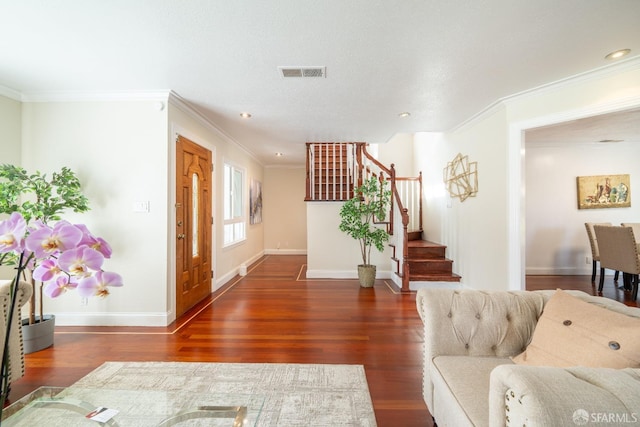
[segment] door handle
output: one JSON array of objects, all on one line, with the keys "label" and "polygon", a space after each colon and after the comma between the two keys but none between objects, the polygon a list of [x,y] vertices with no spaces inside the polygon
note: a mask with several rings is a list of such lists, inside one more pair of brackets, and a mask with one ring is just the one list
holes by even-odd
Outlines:
[{"label": "door handle", "polygon": [[184,234],[179,234],[178,233],[177,238],[180,240],[184,239],[187,236]]}]

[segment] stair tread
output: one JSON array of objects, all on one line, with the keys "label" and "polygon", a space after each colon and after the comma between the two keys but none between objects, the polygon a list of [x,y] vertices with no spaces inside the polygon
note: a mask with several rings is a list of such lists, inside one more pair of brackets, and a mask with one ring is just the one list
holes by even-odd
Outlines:
[{"label": "stair tread", "polygon": [[[460,282],[461,276],[454,273],[433,273],[429,274],[410,274],[410,281],[430,281],[453,282]],[[400,273],[395,272],[395,275],[401,278],[404,276]]]},{"label": "stair tread", "polygon": [[441,274],[437,273],[431,274],[410,274],[410,281],[445,281],[449,282],[453,281],[458,282],[461,280],[461,276],[454,273],[445,273]]},{"label": "stair tread", "polygon": [[408,246],[411,247],[436,248],[446,248],[446,245],[444,245],[437,243],[425,240],[412,240],[408,241]]}]

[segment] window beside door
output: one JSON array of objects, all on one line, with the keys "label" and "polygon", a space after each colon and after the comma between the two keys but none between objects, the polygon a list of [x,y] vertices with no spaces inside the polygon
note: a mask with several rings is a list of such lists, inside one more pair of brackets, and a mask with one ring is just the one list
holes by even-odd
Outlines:
[{"label": "window beside door", "polygon": [[245,171],[242,169],[225,162],[224,170],[224,246],[232,245],[246,239],[246,219],[244,205]]}]

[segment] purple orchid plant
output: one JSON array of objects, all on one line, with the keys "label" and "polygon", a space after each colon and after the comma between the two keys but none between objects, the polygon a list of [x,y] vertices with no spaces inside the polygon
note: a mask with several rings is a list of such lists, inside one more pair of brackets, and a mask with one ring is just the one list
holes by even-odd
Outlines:
[{"label": "purple orchid plant", "polygon": [[0,222],[0,265],[6,256],[19,257],[22,261],[18,263],[18,274],[25,269],[31,270],[34,279],[43,282],[45,295],[55,299],[68,290],[76,289],[79,296],[86,298],[95,296],[104,297],[109,295],[109,288],[123,286],[122,278],[118,273],[104,271],[102,267],[104,260],[111,257],[111,248],[104,239],[95,237],[84,224],[73,224],[60,219],[52,228],[37,219],[29,227],[21,213],[13,212],[8,219]]},{"label": "purple orchid plant", "polygon": [[[36,295],[35,288],[30,301],[28,325],[46,320],[43,311],[43,294],[55,298],[70,290],[75,290],[82,299],[95,296],[107,297],[110,288],[124,286],[120,274],[103,270],[104,260],[111,257],[111,248],[105,240],[94,236],[84,224],[73,224],[60,219],[60,214],[67,209],[80,213],[89,210],[87,198],[82,195],[80,183],[74,172],[65,166],[49,179],[40,172],[30,174],[23,168],[3,163],[0,167],[0,213],[9,216],[0,222],[0,265],[7,264],[16,266],[16,274],[11,283],[10,305],[7,314],[0,374],[0,401],[5,402],[10,388],[8,350],[11,327],[16,301],[18,281],[23,277],[26,281],[25,269],[31,273],[31,282],[35,286],[36,281],[40,281],[39,304],[39,319],[35,317]],[[4,407],[0,403],[0,416]]]}]

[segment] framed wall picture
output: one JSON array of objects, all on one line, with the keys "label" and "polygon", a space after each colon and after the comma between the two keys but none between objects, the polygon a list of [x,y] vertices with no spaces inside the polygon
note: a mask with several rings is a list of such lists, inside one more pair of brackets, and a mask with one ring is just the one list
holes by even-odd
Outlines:
[{"label": "framed wall picture", "polygon": [[262,185],[260,181],[252,179],[250,185],[250,224],[258,224],[262,222],[262,207],[263,203],[262,194]]},{"label": "framed wall picture", "polygon": [[609,175],[587,176],[577,177],[578,209],[618,208],[631,206],[630,174],[622,174],[620,175]]}]

